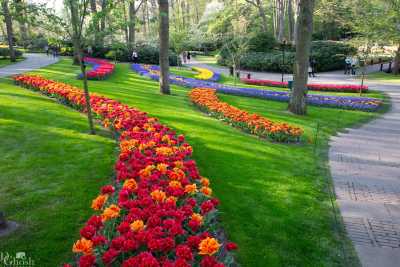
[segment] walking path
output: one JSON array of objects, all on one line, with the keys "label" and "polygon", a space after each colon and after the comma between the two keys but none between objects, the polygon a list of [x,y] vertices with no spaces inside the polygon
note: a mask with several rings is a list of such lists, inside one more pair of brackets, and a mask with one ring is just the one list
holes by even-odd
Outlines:
[{"label": "walking path", "polygon": [[[367,81],[367,85],[372,89],[383,91],[391,97],[392,109],[381,117],[357,129],[351,129],[332,138],[330,143],[329,162],[338,202],[348,235],[351,238],[361,262],[364,267],[400,267],[400,261],[400,85],[377,83]],[[312,78],[310,82],[345,83],[360,83],[353,77],[344,75],[342,71],[317,74],[318,78]],[[272,73],[258,73],[252,72],[252,77],[260,79],[280,80],[280,75]],[[192,60],[191,65],[201,66],[228,74],[228,70],[224,68],[209,66]],[[368,72],[379,71],[379,65],[369,67]],[[285,75],[287,80],[290,75]]]},{"label": "walking path", "polygon": [[[337,71],[325,72],[316,74],[316,77],[309,79],[309,83],[326,82],[334,82],[338,84],[349,83],[354,82],[354,76],[348,75],[344,75],[344,70],[339,70]],[[245,77],[249,72],[252,78],[257,79],[261,79],[277,81],[281,81],[282,77],[281,73],[264,72],[248,71],[243,70],[241,73],[241,77]],[[227,67],[211,65],[206,64],[196,60],[194,57],[189,64],[184,64],[191,67],[201,67],[209,69],[214,72],[218,72],[223,74],[227,76],[229,75],[229,70]],[[369,73],[376,72],[380,70],[380,64],[368,66],[366,72]],[[293,74],[284,74],[284,81],[288,81],[293,79]],[[387,69],[389,64],[384,64],[384,68]]]},{"label": "walking path", "polygon": [[32,53],[27,53],[23,55],[26,59],[17,63],[5,66],[5,67],[0,68],[0,77],[5,77],[18,74],[24,73],[53,64],[59,61],[59,57],[55,58],[51,56],[48,56],[44,54]]},{"label": "walking path", "polygon": [[357,129],[349,129],[347,133],[341,133],[331,139],[329,156],[329,160],[338,203],[349,236],[352,240],[363,266],[368,267],[400,267],[400,85],[379,84],[369,84],[370,88],[384,91],[391,96],[392,110],[381,117]]}]

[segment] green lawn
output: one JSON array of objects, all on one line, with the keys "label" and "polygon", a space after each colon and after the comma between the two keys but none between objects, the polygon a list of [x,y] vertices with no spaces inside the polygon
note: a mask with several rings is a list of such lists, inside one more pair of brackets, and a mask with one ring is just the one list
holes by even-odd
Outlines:
[{"label": "green lawn", "polygon": [[[306,133],[302,144],[294,145],[271,143],[246,134],[203,114],[190,104],[187,95],[188,89],[172,86],[172,96],[159,95],[158,83],[143,78],[132,72],[127,64],[119,64],[114,74],[106,81],[89,81],[90,90],[138,108],[156,117],[179,133],[185,134],[194,151],[194,155],[203,176],[210,177],[215,194],[221,201],[220,207],[222,224],[230,239],[239,244],[238,261],[244,266],[358,266],[352,257],[352,251],[347,240],[343,238],[341,224],[336,223],[329,193],[330,181],[327,166],[327,149],[329,136],[344,128],[374,118],[377,114],[315,107],[309,107],[309,116],[303,117],[288,114],[285,103],[235,96],[221,95],[221,99],[246,110],[256,112],[274,120],[290,122],[304,128]],[[105,152],[90,158],[95,160],[89,163],[75,156],[68,160],[77,160],[76,164],[60,162],[56,158],[47,164],[55,169],[53,179],[63,180],[67,177],[55,173],[61,168],[70,172],[73,165],[77,167],[72,178],[88,182],[85,184],[55,184],[49,179],[36,179],[32,186],[56,188],[58,197],[71,193],[80,194],[74,208],[61,202],[59,208],[68,213],[81,216],[71,216],[58,229],[63,237],[55,237],[53,233],[45,234],[49,225],[53,226],[53,222],[42,221],[43,231],[26,237],[19,234],[13,237],[12,248],[22,248],[27,244],[37,244],[39,236],[43,241],[38,244],[52,243],[53,250],[44,248],[41,254],[43,258],[51,254],[54,259],[62,261],[69,250],[71,243],[69,236],[78,237],[78,225],[87,215],[88,203],[104,180],[97,177],[111,176],[111,160],[114,156],[110,140],[105,140],[102,136],[88,144],[104,146]],[[29,105],[20,116],[33,116],[32,120],[27,119],[34,127],[46,127],[42,120],[56,119],[48,123],[59,123],[58,127],[79,127],[78,135],[84,135],[85,139],[94,138],[83,134],[86,122],[82,116],[61,107],[62,115],[39,112],[35,114],[28,109],[36,109]],[[79,68],[72,66],[70,60],[63,61],[36,72],[49,78],[82,87],[82,81],[75,79]],[[22,196],[12,190],[16,184],[8,181],[3,190],[8,193],[7,199],[19,197],[32,208],[41,209],[30,201],[31,193]],[[6,209],[17,220],[28,220],[27,210],[18,211],[14,200]],[[31,166],[19,166],[14,160],[7,164],[29,178],[37,170]],[[5,147],[2,156],[8,158],[16,152],[14,147]],[[13,129],[0,132],[2,136],[15,135],[21,130]],[[34,210],[30,216],[42,216],[41,212]],[[32,136],[41,136],[41,131],[30,132]],[[7,249],[10,245],[2,243],[0,251]],[[69,135],[61,140],[67,142],[73,137]],[[99,180],[90,183],[86,179],[94,178]],[[12,101],[8,101],[11,108],[16,104]],[[53,153],[62,153],[55,147]],[[348,249],[345,259],[343,248]],[[32,148],[28,153],[37,154]],[[21,153],[28,148],[20,148]],[[98,176],[91,172],[101,172]],[[66,119],[67,115],[75,119]],[[42,156],[49,156],[42,151]],[[316,133],[317,125],[320,131]],[[44,264],[40,266],[55,266]]]},{"label": "green lawn", "polygon": [[378,72],[376,73],[368,74],[367,78],[365,79],[370,80],[376,82],[382,82],[391,83],[400,84],[400,75],[389,74],[384,72]]},{"label": "green lawn", "polygon": [[24,252],[36,262],[36,266],[59,266],[61,262],[70,259],[72,245],[79,234],[79,228],[82,224],[92,213],[90,209],[91,200],[98,194],[99,187],[110,179],[112,171],[112,166],[116,156],[115,143],[104,130],[101,136],[91,136],[87,134],[87,121],[86,117],[53,101],[48,98],[21,88],[2,82],[0,86],[0,185],[0,210],[5,211],[9,219],[16,221],[21,225],[18,232],[6,238],[0,239],[0,251],[9,253],[14,256],[16,252]]},{"label": "green lawn", "polygon": [[[0,68],[11,64],[15,64],[15,62],[11,62],[10,59],[4,58],[0,58]],[[17,62],[24,60],[24,58],[19,58],[18,60],[17,58]]]}]

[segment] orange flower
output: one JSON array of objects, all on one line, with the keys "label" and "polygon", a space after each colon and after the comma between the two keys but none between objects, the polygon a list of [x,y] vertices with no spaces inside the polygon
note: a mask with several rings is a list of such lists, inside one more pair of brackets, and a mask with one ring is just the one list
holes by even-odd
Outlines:
[{"label": "orange flower", "polygon": [[174,180],[170,182],[169,185],[171,187],[175,189],[183,188],[182,187],[182,186],[180,182],[178,181],[174,181]]},{"label": "orange flower", "polygon": [[200,181],[203,186],[209,187],[210,183],[209,179],[205,178],[206,177],[201,177],[201,180]]},{"label": "orange flower", "polygon": [[196,221],[200,223],[201,225],[203,222],[203,216],[201,216],[201,215],[197,213],[193,213],[191,217],[191,219]]},{"label": "orange flower", "polygon": [[197,192],[197,188],[196,184],[192,184],[190,185],[186,185],[185,188],[185,193],[193,194]]},{"label": "orange flower", "polygon": [[97,210],[101,210],[105,203],[108,199],[108,195],[100,195],[92,201],[92,206],[91,204],[92,209]]},{"label": "orange flower", "polygon": [[135,180],[136,179],[129,179],[125,181],[123,185],[124,190],[125,189],[129,189],[127,190],[133,191],[137,189],[137,184]]},{"label": "orange flower", "polygon": [[166,193],[160,190],[156,190],[151,193],[151,198],[152,196],[153,200],[160,202],[163,202],[166,198]]},{"label": "orange flower", "polygon": [[107,221],[111,219],[119,217],[120,212],[120,208],[117,205],[113,204],[111,205],[103,211],[103,214],[101,216],[103,221]]},{"label": "orange flower", "polygon": [[202,187],[200,191],[204,194],[208,196],[211,196],[212,192],[212,189],[208,187],[204,186],[205,187]]},{"label": "orange flower", "polygon": [[135,220],[134,222],[130,224],[130,227],[132,231],[137,232],[144,229],[144,222],[141,220]]},{"label": "orange flower", "polygon": [[72,251],[75,253],[82,253],[85,255],[91,255],[93,252],[93,242],[84,238],[82,238],[76,242],[73,246]]},{"label": "orange flower", "polygon": [[167,164],[161,163],[157,165],[157,170],[161,172],[162,174],[166,174],[168,166]]},{"label": "orange flower", "polygon": [[153,165],[148,165],[148,166],[140,171],[139,174],[142,178],[149,177],[152,173],[152,172],[155,168],[155,166]]},{"label": "orange flower", "polygon": [[217,240],[214,238],[207,237],[200,242],[199,247],[199,254],[202,255],[207,255],[211,256],[217,252],[218,252],[219,249],[221,245],[219,244],[218,240]]}]

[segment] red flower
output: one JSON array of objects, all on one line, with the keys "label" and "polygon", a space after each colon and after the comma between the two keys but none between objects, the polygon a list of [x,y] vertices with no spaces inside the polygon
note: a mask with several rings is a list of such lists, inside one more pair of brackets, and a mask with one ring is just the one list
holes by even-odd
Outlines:
[{"label": "red flower", "polygon": [[92,255],[85,255],[81,257],[80,256],[79,263],[79,267],[93,267],[96,261],[96,257]]},{"label": "red flower", "polygon": [[107,242],[107,239],[103,236],[99,235],[101,236],[94,236],[92,239],[93,244],[94,246],[98,246],[104,244],[108,243]]},{"label": "red flower", "polygon": [[238,248],[237,244],[232,242],[228,242],[226,245],[226,249],[229,251],[233,250],[237,250]]},{"label": "red flower", "polygon": [[115,190],[114,186],[110,185],[105,185],[107,186],[103,186],[101,189],[101,194],[110,194],[110,195],[114,193],[115,191]]},{"label": "red flower", "polygon": [[90,225],[86,225],[85,227],[81,229],[80,234],[83,237],[89,240],[93,239],[92,238],[96,233],[96,228],[94,226]]},{"label": "red flower", "polygon": [[176,255],[180,258],[187,260],[185,261],[189,261],[193,260],[193,256],[192,251],[190,247],[186,245],[178,245],[176,249]]},{"label": "red flower", "polygon": [[203,214],[205,214],[214,209],[214,205],[212,201],[210,200],[203,202],[201,206],[201,210]]},{"label": "red flower", "polygon": [[105,265],[108,265],[112,263],[119,254],[119,253],[120,252],[115,249],[111,248],[104,253],[102,257],[102,260]]}]

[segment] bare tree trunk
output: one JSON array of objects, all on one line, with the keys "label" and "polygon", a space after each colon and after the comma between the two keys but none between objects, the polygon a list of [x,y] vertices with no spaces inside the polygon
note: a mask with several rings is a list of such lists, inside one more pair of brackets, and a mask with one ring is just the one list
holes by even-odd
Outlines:
[{"label": "bare tree trunk", "polygon": [[294,0],[294,27],[293,38],[293,42],[295,45],[297,38],[298,21],[299,11],[299,0]]},{"label": "bare tree trunk", "polygon": [[394,63],[393,73],[397,75],[399,74],[400,70],[400,45],[399,43],[398,49],[397,49],[395,58]]},{"label": "bare tree trunk", "polygon": [[88,119],[90,134],[95,134],[91,107],[90,98],[88,87],[86,72],[81,49],[82,37],[82,24],[84,20],[86,13],[86,4],[84,4],[83,10],[81,14],[82,18],[79,18],[78,5],[77,0],[68,0],[70,11],[71,17],[71,21],[73,32],[74,54],[74,64],[80,65],[81,70],[83,77],[84,93],[86,105],[86,108]]},{"label": "bare tree trunk", "polygon": [[16,9],[16,14],[17,18],[16,19],[18,22],[20,33],[21,41],[24,48],[26,48],[28,39],[28,36],[26,24],[26,4],[24,0],[14,0],[14,2]]},{"label": "bare tree trunk", "polygon": [[293,8],[293,0],[288,0],[288,10],[287,8],[288,14],[287,12],[288,18],[288,33],[289,41],[292,42],[294,37],[294,25]]},{"label": "bare tree trunk", "polygon": [[284,14],[285,16],[284,7],[284,0],[279,0],[278,5],[279,9],[278,30],[278,39],[281,43],[283,41],[284,37],[284,31],[285,27],[284,22]]},{"label": "bare tree trunk", "polygon": [[2,7],[4,19],[5,19],[7,34],[8,43],[10,52],[10,58],[11,62],[16,62],[16,57],[15,53],[13,40],[14,38],[12,22],[12,19],[9,10],[9,1],[7,0],[3,0],[2,3]]},{"label": "bare tree trunk", "polygon": [[[94,40],[95,46],[101,45],[100,44],[100,37],[99,39],[100,30],[98,18],[95,18],[93,22],[94,30]],[[96,0],[90,0],[91,13],[95,16],[97,15],[97,7]]]},{"label": "bare tree trunk", "polygon": [[162,94],[170,94],[169,75],[169,9],[168,0],[158,0],[159,8],[159,28],[160,50],[159,54],[160,70],[160,90]]},{"label": "bare tree trunk", "polygon": [[129,3],[129,43],[129,47],[128,45],[129,50],[132,50],[135,45],[135,35],[136,19],[136,15],[135,0],[130,0]]},{"label": "bare tree trunk", "polygon": [[102,14],[103,12],[100,22],[100,32],[101,36],[99,38],[99,42],[100,46],[104,46],[104,41],[106,25],[106,14],[108,10],[107,9],[107,0],[102,0],[101,6]]},{"label": "bare tree trunk", "polygon": [[122,0],[122,4],[124,19],[123,32],[124,30],[125,43],[128,48],[129,46],[129,29],[128,31],[129,25],[127,24],[129,24],[127,12],[126,1],[124,0]]},{"label": "bare tree trunk", "polygon": [[300,0],[300,11],[298,20],[298,33],[296,43],[296,60],[294,66],[294,85],[289,103],[289,111],[295,114],[302,115],[307,113],[306,99],[307,91],[308,71],[311,42],[313,26],[313,20],[314,0]]}]

